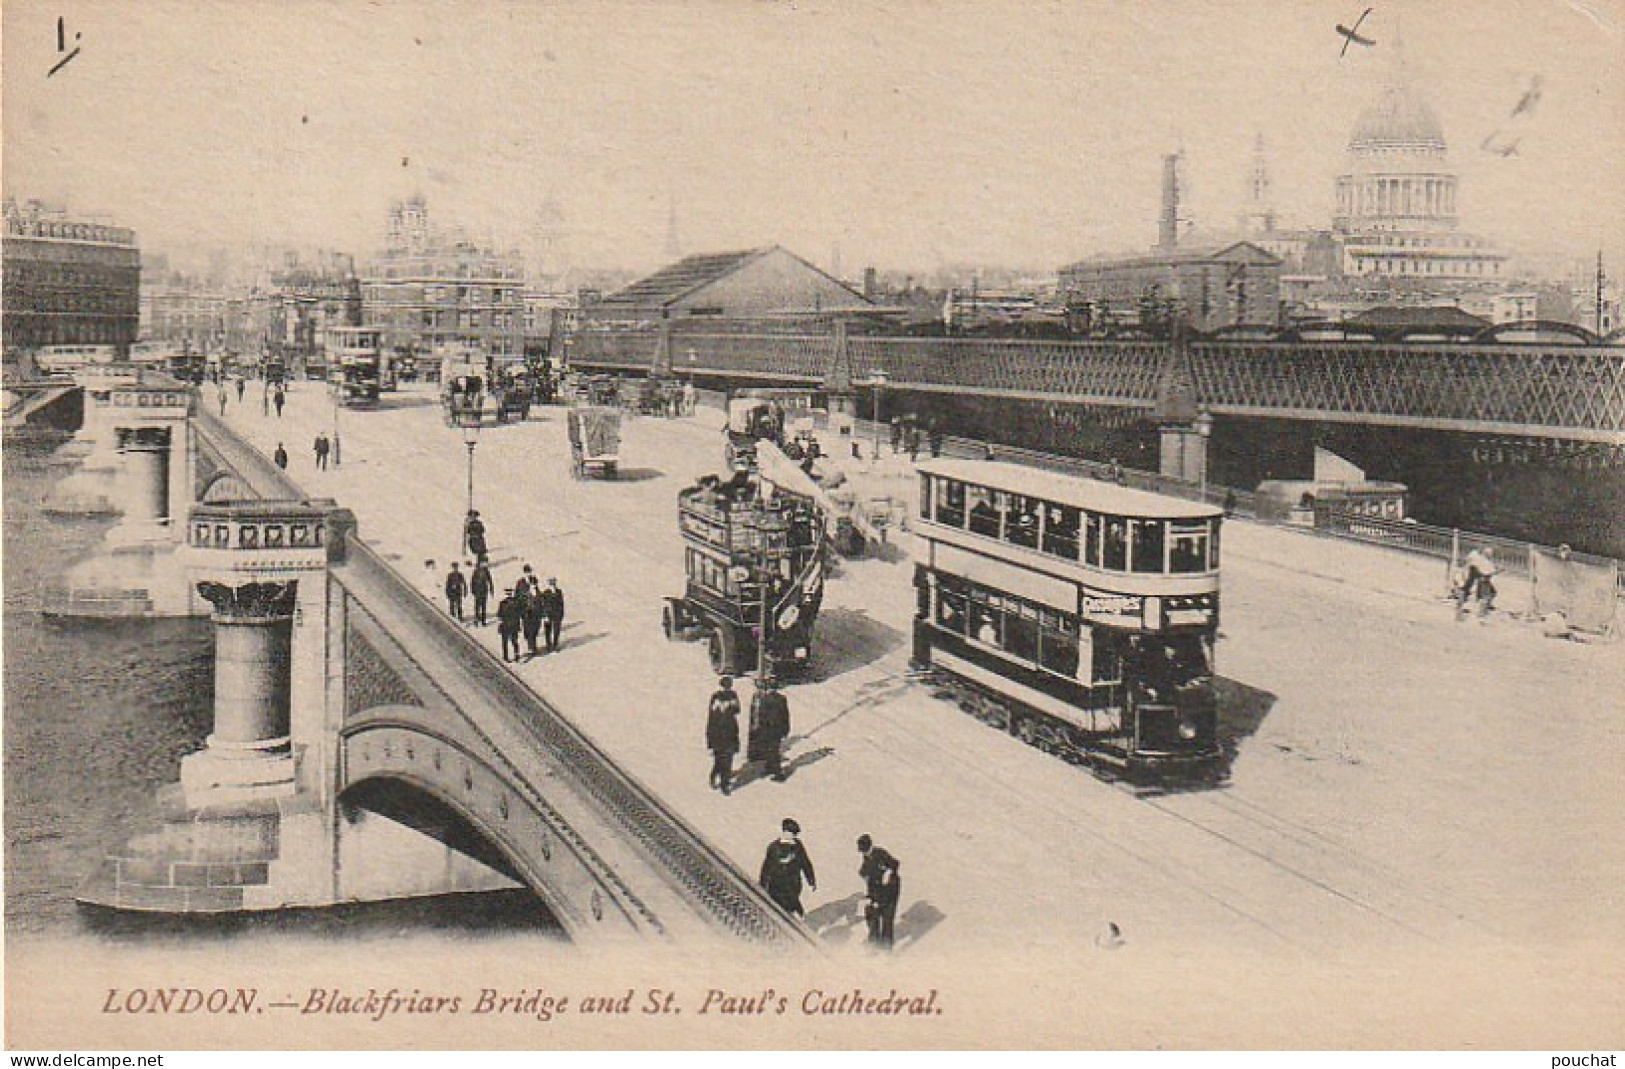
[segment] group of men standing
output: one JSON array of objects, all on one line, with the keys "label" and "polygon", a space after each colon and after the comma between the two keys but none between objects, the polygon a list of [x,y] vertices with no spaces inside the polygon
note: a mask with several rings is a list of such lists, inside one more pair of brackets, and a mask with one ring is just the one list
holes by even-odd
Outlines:
[{"label": "group of men standing", "polygon": [[497,611],[499,633],[505,662],[521,660],[520,635],[524,637],[530,659],[542,652],[552,653],[560,649],[560,636],[565,610],[565,598],[556,578],[549,578],[545,587],[541,586],[530,566],[525,564],[518,584],[506,591]]},{"label": "group of men standing", "polygon": [[[783,782],[789,777],[783,766],[783,745],[790,732],[789,703],[771,676],[758,680],[750,711],[747,741],[747,762],[761,762],[765,773],[776,782]],[[740,732],[738,720],[742,707],[731,677],[726,675],[720,678],[719,688],[712,696],[708,708],[706,743],[713,756],[709,785],[727,795],[731,793],[734,772],[733,761],[740,748]]]},{"label": "group of men standing", "polygon": [[[800,897],[804,879],[810,890],[817,891],[816,874],[809,855],[800,838],[801,827],[792,817],[781,821],[781,835],[768,845],[759,875],[759,885],[779,907],[794,916],[806,916]],[[862,859],[859,874],[865,885],[864,915],[870,944],[888,948],[893,945],[896,912],[901,893],[900,862],[886,850],[875,845],[870,835],[862,834],[856,842]]]}]

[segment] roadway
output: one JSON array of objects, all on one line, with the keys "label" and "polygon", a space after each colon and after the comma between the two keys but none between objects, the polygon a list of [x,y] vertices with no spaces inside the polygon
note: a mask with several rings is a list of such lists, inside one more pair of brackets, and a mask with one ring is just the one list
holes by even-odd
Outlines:
[{"label": "roadway", "polygon": [[[1161,956],[1237,954],[1310,962],[1387,952],[1443,961],[1457,954],[1617,952],[1625,942],[1619,888],[1625,885],[1625,738],[1618,727],[1625,646],[1544,641],[1532,625],[1508,618],[1459,624],[1439,598],[1441,566],[1374,547],[1346,545],[1237,521],[1226,529],[1220,670],[1239,754],[1226,789],[1141,798],[982,726],[906,673],[912,571],[903,555],[844,563],[828,586],[811,679],[787,689],[793,715],[789,781],[749,780],[729,798],[708,789],[703,710],[714,683],[701,644],[666,643],[659,629],[661,599],[683,585],[674,494],[721,461],[715,413],[685,420],[631,419],[625,426],[620,482],[571,480],[562,408],[541,408],[523,425],[485,430],[475,450],[476,505],[486,520],[499,587],[512,584],[522,561],[559,580],[569,599],[563,649],[512,670],[750,875],[783,816],[798,818],[821,881],[805,898],[813,930],[834,951],[862,944],[855,836],[866,831],[903,861],[898,953],[926,961],[967,952],[1097,952],[1109,923],[1118,925],[1127,948]],[[288,474],[310,494],[334,497],[358,514],[361,535],[423,590],[425,559],[437,561],[434,585],[458,553],[468,455],[425,386],[389,396],[376,412],[341,412],[342,466],[317,472],[310,442],[335,419],[321,384],[295,383],[282,420],[232,401],[225,420],[268,454],[283,441],[292,459]],[[905,460],[887,458],[859,484],[910,492]],[[479,638],[497,651],[494,622]]]}]

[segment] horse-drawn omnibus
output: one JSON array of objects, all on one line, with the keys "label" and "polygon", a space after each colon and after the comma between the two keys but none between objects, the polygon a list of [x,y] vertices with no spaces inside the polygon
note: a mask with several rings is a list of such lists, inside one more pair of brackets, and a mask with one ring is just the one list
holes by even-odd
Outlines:
[{"label": "horse-drawn omnibus", "polygon": [[919,534],[925,544],[916,575],[915,663],[930,668],[974,715],[1040,748],[1098,769],[1134,779],[1205,775],[1222,769],[1213,678],[1214,643],[1219,623],[1219,538],[1221,509],[1087,479],[1000,462],[941,459],[920,464]]}]

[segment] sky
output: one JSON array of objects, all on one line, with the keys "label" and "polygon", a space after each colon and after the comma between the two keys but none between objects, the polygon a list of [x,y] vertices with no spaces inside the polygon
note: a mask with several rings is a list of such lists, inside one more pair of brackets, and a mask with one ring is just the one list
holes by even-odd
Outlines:
[{"label": "sky", "polygon": [[[1461,181],[1462,226],[1513,248],[1581,257],[1625,252],[1625,0],[1123,0],[906,2],[484,2],[9,0],[3,6],[3,183],[7,196],[40,198],[136,228],[144,249],[264,241],[370,253],[380,247],[389,202],[416,191],[426,195],[432,219],[521,246],[546,201],[557,205],[575,265],[643,269],[661,263],[672,209],[687,252],[781,244],[827,267],[838,254],[844,273],[976,263],[1049,268],[1093,254],[1143,249],[1155,240],[1161,154],[1183,148],[1191,217],[1208,228],[1234,223],[1257,133],[1266,139],[1282,222],[1325,227],[1351,125],[1383,85],[1400,34],[1411,80],[1440,116]],[[1480,150],[1538,75],[1543,92],[1515,157]],[[1350,24],[1370,5],[1361,33],[1378,42],[1340,56],[1336,23]],[[56,72],[59,16],[73,57]]]}]

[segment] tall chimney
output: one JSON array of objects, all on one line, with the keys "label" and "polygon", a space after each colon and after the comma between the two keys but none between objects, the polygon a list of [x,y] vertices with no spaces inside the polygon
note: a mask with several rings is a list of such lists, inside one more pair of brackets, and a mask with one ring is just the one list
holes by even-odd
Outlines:
[{"label": "tall chimney", "polygon": [[1159,248],[1171,251],[1177,244],[1178,236],[1177,232],[1179,215],[1179,171],[1180,153],[1174,153],[1163,156],[1162,195],[1162,204],[1159,222]]}]

